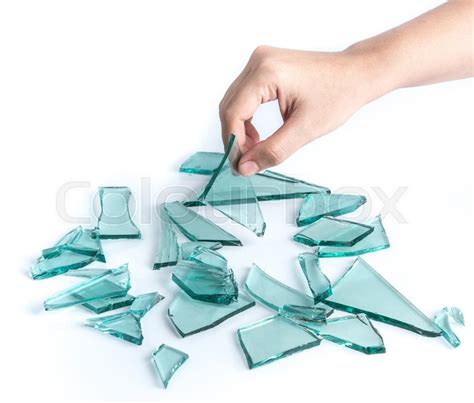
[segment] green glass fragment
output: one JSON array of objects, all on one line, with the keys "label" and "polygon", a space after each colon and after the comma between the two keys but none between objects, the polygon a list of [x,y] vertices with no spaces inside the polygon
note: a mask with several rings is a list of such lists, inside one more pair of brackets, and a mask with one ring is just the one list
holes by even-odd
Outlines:
[{"label": "green glass fragment", "polygon": [[185,242],[180,245],[180,257],[181,259],[188,260],[190,256],[194,251],[197,247],[201,246],[205,248],[213,250],[217,250],[223,247],[223,245],[219,242],[198,242],[188,241],[190,242]]},{"label": "green glass fragment", "polygon": [[151,292],[153,293],[142,294],[136,297],[131,305],[129,310],[131,314],[135,316],[140,319],[144,316],[159,302],[165,298],[157,292]]},{"label": "green glass fragment", "polygon": [[291,322],[280,316],[272,316],[238,329],[237,335],[240,346],[245,356],[249,368],[252,369],[288,356],[294,353],[320,345],[320,339],[316,336],[302,327],[298,326]]},{"label": "green glass fragment", "polygon": [[353,246],[372,232],[373,232],[374,228],[370,226],[346,220],[337,219],[329,217],[323,217],[311,225],[305,228],[293,237],[294,241],[310,246]]},{"label": "green glass fragment", "polygon": [[266,225],[261,212],[256,195],[251,182],[249,178],[235,174],[232,170],[230,163],[229,156],[232,153],[240,153],[237,142],[234,135],[231,135],[224,155],[218,167],[198,198],[198,200],[217,209],[231,219],[247,228],[253,232],[258,236],[263,236],[265,231]]},{"label": "green glass fragment", "polygon": [[319,262],[319,259],[315,253],[303,253],[298,256],[299,263],[306,279],[315,303],[318,303],[332,294],[331,283],[321,270]]},{"label": "green glass fragment", "polygon": [[121,297],[107,298],[90,301],[82,304],[83,307],[97,314],[100,314],[106,312],[124,307],[130,306],[134,302],[135,297],[129,294],[124,295],[126,296]]},{"label": "green glass fragment", "polygon": [[223,245],[241,246],[242,245],[241,241],[234,236],[197,213],[178,202],[173,202],[171,203],[166,203],[165,208],[170,218],[177,227],[187,238],[193,241],[220,242]]},{"label": "green glass fragment", "polygon": [[332,314],[332,310],[328,312],[328,310],[317,306],[310,306],[288,305],[284,305],[278,311],[280,315],[289,319],[297,321],[324,322],[326,321],[328,314]]},{"label": "green glass fragment", "polygon": [[152,355],[152,359],[156,368],[158,374],[163,384],[164,388],[167,388],[169,382],[172,377],[179,368],[186,362],[189,357],[187,354],[179,350],[164,344],[162,344],[155,351]]},{"label": "green glass fragment", "polygon": [[315,322],[299,322],[299,324],[316,335],[322,338],[330,341],[367,354],[385,353],[385,348],[383,340],[376,328],[374,327],[365,314],[359,314],[354,316],[353,315],[329,319],[325,323]]},{"label": "green glass fragment", "polygon": [[374,228],[373,232],[368,235],[353,246],[349,247],[331,246],[323,246],[319,247],[318,254],[319,258],[338,257],[355,256],[388,248],[390,244],[384,228],[382,224],[381,217],[378,216],[366,223],[370,226]]},{"label": "green glass fragment", "polygon": [[213,266],[225,270],[227,267],[227,262],[226,258],[219,253],[211,249],[206,248],[202,246],[197,246],[191,253],[187,259],[188,260]]},{"label": "green glass fragment", "polygon": [[91,229],[84,229],[80,226],[65,234],[53,247],[42,250],[42,256],[45,258],[52,256],[60,249],[66,249],[79,254],[94,256],[97,261],[106,262],[97,228]]},{"label": "green glass fragment", "polygon": [[143,339],[142,329],[140,323],[141,319],[153,306],[164,298],[156,292],[143,294],[136,297],[128,310],[122,313],[94,318],[86,319],[85,326],[92,327],[101,332],[138,345],[142,345]]},{"label": "green glass fragment", "polygon": [[366,202],[366,197],[358,195],[317,193],[306,196],[299,211],[297,219],[297,225],[300,226],[308,225],[316,221],[325,216],[329,216],[334,217],[352,212],[354,211]]},{"label": "green glass fragment", "polygon": [[[256,193],[258,201],[277,200],[295,198],[302,198],[309,194],[322,192],[327,193],[331,193],[328,188],[313,184],[275,172],[276,171],[266,170],[255,175],[250,178]],[[182,172],[207,175],[213,175],[218,168],[224,156],[224,153],[208,152],[197,152],[190,157],[181,165],[180,170]],[[184,204],[192,206],[200,205],[199,200],[191,200]]]},{"label": "green glass fragment", "polygon": [[453,307],[445,307],[439,312],[435,315],[433,320],[436,325],[440,328],[442,337],[454,348],[458,347],[462,343],[458,337],[453,330],[450,324],[451,321],[459,325],[464,326],[464,316],[462,312],[459,308]]},{"label": "green glass fragment", "polygon": [[130,277],[127,263],[116,269],[107,270],[101,275],[87,279],[79,284],[69,288],[50,297],[44,303],[45,310],[51,310],[84,303],[100,299],[125,296],[130,288]]},{"label": "green glass fragment", "polygon": [[131,194],[129,187],[100,187],[99,191],[101,211],[98,221],[98,228],[101,239],[137,239],[141,238],[141,234],[138,228],[132,221],[129,210],[129,201]]},{"label": "green glass fragment", "polygon": [[65,273],[65,276],[78,277],[91,278],[104,274],[104,273],[109,271],[110,269],[87,268],[86,268],[81,269],[69,271]]},{"label": "green glass fragment", "polygon": [[192,298],[202,301],[223,304],[229,304],[237,300],[238,294],[238,287],[231,269],[216,267],[201,263],[183,260],[179,261],[172,274],[172,280],[185,292]]},{"label": "green glass fragment", "polygon": [[168,308],[168,316],[175,329],[182,338],[214,327],[226,320],[254,306],[255,302],[243,294],[239,294],[238,300],[227,305],[204,302],[193,299],[183,292],[179,292]]},{"label": "green glass fragment", "polygon": [[436,337],[442,333],[436,325],[361,258],[358,258],[346,272],[332,287],[333,293],[324,302],[336,309],[352,313],[365,313],[369,318],[403,328],[425,336]]},{"label": "green glass fragment", "polygon": [[334,310],[323,303],[314,304],[314,299],[303,293],[280,282],[267,274],[256,265],[252,263],[252,266],[247,277],[245,285],[245,291],[257,301],[271,309],[278,312],[285,305],[291,305],[322,308],[327,312],[325,316],[329,316]]},{"label": "green glass fragment", "polygon": [[48,253],[46,258],[41,256],[30,268],[31,275],[33,279],[44,279],[64,273],[70,270],[75,270],[83,267],[91,263],[96,260],[95,255],[91,256],[77,253],[70,250],[66,247],[59,248],[53,253]]},{"label": "green glass fragment", "polygon": [[176,234],[173,228],[172,223],[164,207],[164,203],[160,207],[160,212],[159,214],[161,222],[161,230],[159,242],[159,247],[153,268],[156,269],[163,267],[176,265],[179,258],[179,249]]}]

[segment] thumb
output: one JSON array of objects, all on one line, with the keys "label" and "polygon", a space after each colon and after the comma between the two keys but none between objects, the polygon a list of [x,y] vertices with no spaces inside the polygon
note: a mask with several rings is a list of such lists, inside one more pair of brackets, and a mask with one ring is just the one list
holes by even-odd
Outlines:
[{"label": "thumb", "polygon": [[283,126],[278,129],[275,133],[266,139],[257,143],[246,152],[240,159],[238,166],[238,170],[241,175],[246,176],[253,175],[260,171],[274,166],[279,164],[285,160],[306,143],[303,135],[304,129],[303,125],[300,121],[293,119],[288,119]]}]

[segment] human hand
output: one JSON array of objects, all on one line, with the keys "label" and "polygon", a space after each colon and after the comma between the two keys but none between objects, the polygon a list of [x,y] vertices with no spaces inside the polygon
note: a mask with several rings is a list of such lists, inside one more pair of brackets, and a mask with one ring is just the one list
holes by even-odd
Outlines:
[{"label": "human hand", "polygon": [[[237,165],[239,173],[246,176],[279,164],[304,145],[342,125],[351,115],[381,92],[381,86],[375,85],[366,59],[349,51],[333,53],[290,50],[263,46],[256,49],[242,72],[229,88],[220,104],[220,113],[223,141],[227,143],[230,133],[234,133],[243,153]],[[277,99],[284,123],[278,130],[265,140],[260,141],[260,137],[251,120],[259,105]]]}]

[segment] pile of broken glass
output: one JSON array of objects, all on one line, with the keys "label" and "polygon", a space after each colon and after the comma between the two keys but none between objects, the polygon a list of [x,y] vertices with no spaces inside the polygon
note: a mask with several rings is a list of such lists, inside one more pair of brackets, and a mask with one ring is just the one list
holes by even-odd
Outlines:
[{"label": "pile of broken glass", "polygon": [[[237,329],[237,338],[249,368],[255,368],[328,341],[368,354],[385,353],[383,338],[372,321],[378,321],[430,337],[442,336],[453,348],[461,343],[451,327],[451,323],[464,324],[463,313],[456,307],[445,307],[430,320],[360,256],[387,248],[390,244],[380,216],[361,222],[351,221],[340,217],[356,210],[366,202],[365,196],[332,193],[326,188],[268,170],[247,178],[233,173],[232,161],[239,152],[236,138],[232,135],[224,153],[196,152],[180,166],[180,171],[210,176],[210,180],[199,193],[198,197],[180,202],[162,203],[159,208],[161,231],[154,269],[172,266],[171,277],[179,291],[169,305],[167,315],[179,336],[184,337],[213,328],[224,321],[253,307],[257,302],[272,311],[271,316]],[[127,264],[109,270],[84,268],[94,261],[105,262],[100,239],[140,238],[140,232],[132,221],[128,209],[130,190],[125,187],[99,188],[102,210],[96,229],[77,228],[67,234],[53,247],[45,250],[31,268],[32,278],[41,279],[61,274],[84,277],[84,281],[47,299],[44,303],[46,311],[79,304],[97,314],[128,306],[124,312],[88,319],[86,325],[124,340],[140,345],[143,339],[140,321],[153,306],[164,298],[157,292],[136,296],[129,295],[130,277]],[[303,198],[295,225],[302,228],[292,239],[311,248],[297,258],[308,287],[309,293],[292,288],[278,281],[255,264],[251,266],[242,291],[239,286],[225,256],[218,249],[229,246],[243,246],[238,238],[191,208],[197,206],[209,206],[260,236],[264,235],[266,226],[259,202],[282,199]],[[165,388],[174,372],[189,358],[187,354],[163,343],[151,356]],[[320,259],[355,256],[356,260],[333,285],[320,268]],[[188,239],[178,244],[178,232]],[[332,316],[336,309],[344,314]]]}]

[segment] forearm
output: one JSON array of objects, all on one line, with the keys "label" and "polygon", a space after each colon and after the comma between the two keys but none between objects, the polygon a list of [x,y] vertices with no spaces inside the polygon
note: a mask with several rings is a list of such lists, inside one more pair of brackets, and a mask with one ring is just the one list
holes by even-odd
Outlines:
[{"label": "forearm", "polygon": [[344,53],[352,60],[356,61],[363,70],[370,88],[367,101],[377,98],[395,89],[399,88],[423,85],[469,77],[473,76],[473,52],[473,28],[474,0],[455,0],[444,4],[402,25],[374,37],[357,43],[348,48]]}]

